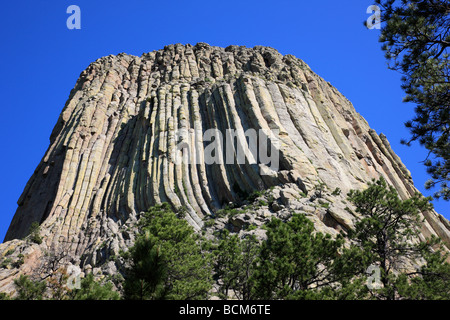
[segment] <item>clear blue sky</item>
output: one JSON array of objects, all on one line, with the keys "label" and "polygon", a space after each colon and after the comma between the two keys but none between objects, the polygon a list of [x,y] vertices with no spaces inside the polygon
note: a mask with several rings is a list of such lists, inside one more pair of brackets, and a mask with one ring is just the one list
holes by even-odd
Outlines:
[{"label": "clear blue sky", "polygon": [[[0,190],[0,242],[4,236],[17,207],[17,200],[48,147],[50,133],[80,73],[93,61],[103,56],[123,52],[136,55],[163,48],[166,44],[205,42],[215,46],[241,45],[249,47],[263,45],[275,48],[282,54],[292,54],[303,60],[318,74],[331,83],[353,103],[356,109],[378,133],[383,132],[388,138],[394,150],[401,158],[411,172],[416,185],[426,195],[423,185],[428,177],[421,162],[426,156],[425,150],[419,146],[407,147],[400,144],[400,139],[410,136],[402,124],[413,116],[413,106],[402,102],[403,93],[400,87],[400,75],[388,69],[378,41],[379,30],[367,30],[362,23],[370,16],[365,11],[374,1],[358,0],[341,0],[305,1],[301,0],[253,1],[180,1],[129,0],[125,1],[46,0],[36,1],[2,1],[0,24],[0,91],[1,95],[0,140],[0,167],[2,171]],[[81,7],[81,30],[67,30],[67,7],[73,4]],[[450,204],[441,200],[433,202],[438,212],[450,219]]]}]

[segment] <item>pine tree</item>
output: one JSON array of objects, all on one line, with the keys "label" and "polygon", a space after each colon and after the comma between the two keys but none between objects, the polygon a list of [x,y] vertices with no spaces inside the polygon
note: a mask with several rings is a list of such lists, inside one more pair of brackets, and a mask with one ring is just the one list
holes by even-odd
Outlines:
[{"label": "pine tree", "polygon": [[68,275],[63,270],[59,270],[56,275],[45,280],[34,280],[26,275],[22,275],[15,279],[14,283],[16,290],[16,294],[11,297],[6,296],[4,297],[16,300],[117,300],[121,297],[118,292],[114,290],[112,283],[106,283],[104,284],[95,280],[93,275],[89,274],[80,280],[80,288],[69,289],[67,286]]},{"label": "pine tree", "polygon": [[349,297],[348,292],[343,293],[344,286],[351,284],[350,279],[353,278],[358,265],[354,259],[359,256],[353,250],[351,255],[345,254],[349,252],[344,247],[345,240],[340,234],[334,239],[328,234],[324,234],[316,231],[312,222],[303,214],[294,213],[290,220],[284,222],[279,219],[273,219],[266,225],[267,233],[267,240],[262,243],[260,252],[254,276],[256,297],[260,299],[335,299],[342,298],[341,293]]},{"label": "pine tree", "polygon": [[80,288],[72,290],[69,295],[70,300],[120,300],[120,294],[116,291],[115,291],[111,282],[108,282],[104,284],[100,282],[95,280],[94,275],[90,273],[80,281]]},{"label": "pine tree", "polygon": [[438,249],[426,250],[424,254],[425,263],[418,271],[401,275],[396,284],[399,289],[399,293],[404,299],[423,300],[450,300],[450,265],[447,261],[449,255],[441,248],[436,248]]},{"label": "pine tree", "polygon": [[449,63],[450,29],[450,2],[446,0],[375,0],[381,8],[381,17],[383,24],[379,41],[383,43],[383,49],[392,69],[402,72],[402,87],[406,94],[404,101],[416,104],[415,117],[405,124],[412,134],[408,141],[402,141],[409,146],[413,141],[417,141],[430,152],[424,162],[431,179],[426,184],[426,188],[441,187],[434,194],[436,198],[450,199],[450,190],[448,182],[450,178],[450,67]]},{"label": "pine tree", "polygon": [[224,299],[230,298],[230,291],[232,291],[237,299],[248,300],[253,299],[254,283],[252,279],[255,270],[254,265],[260,253],[260,246],[257,240],[254,236],[248,236],[242,240],[237,234],[231,234],[226,228],[222,233],[219,243],[214,251],[215,257],[215,267],[216,275],[220,280],[221,284],[219,287],[219,296]]},{"label": "pine tree", "polygon": [[165,294],[163,283],[167,275],[166,265],[163,260],[160,252],[160,248],[156,246],[156,242],[147,231],[144,235],[138,238],[129,253],[131,262],[131,267],[128,269],[124,284],[124,298],[131,300],[145,300],[160,299],[164,298]]},{"label": "pine tree", "polygon": [[[212,286],[212,264],[210,254],[203,247],[208,245],[193,229],[187,222],[172,211],[169,205],[165,204],[153,207],[141,217],[139,225],[139,232],[145,236],[139,236],[134,246],[130,251],[131,266],[125,277],[126,298],[153,299],[172,299],[176,300],[197,299],[205,299]],[[141,295],[141,286],[146,286]]]},{"label": "pine tree", "polygon": [[361,217],[355,225],[355,229],[349,232],[349,237],[359,245],[364,253],[364,268],[373,265],[379,268],[382,288],[373,293],[377,298],[395,300],[398,294],[396,284],[397,279],[394,272],[405,272],[406,262],[420,259],[426,250],[430,249],[436,243],[435,239],[424,242],[419,241],[420,227],[421,218],[420,213],[426,210],[430,210],[433,206],[429,203],[429,199],[418,194],[406,200],[401,200],[395,188],[389,186],[383,177],[369,184],[368,188],[362,191],[356,190],[349,191],[348,199],[355,205],[356,211]]},{"label": "pine tree", "polygon": [[16,288],[17,294],[15,298],[17,300],[43,300],[46,289],[45,282],[41,281],[32,281],[29,277],[25,275],[21,275],[21,276],[14,280],[14,283]]}]

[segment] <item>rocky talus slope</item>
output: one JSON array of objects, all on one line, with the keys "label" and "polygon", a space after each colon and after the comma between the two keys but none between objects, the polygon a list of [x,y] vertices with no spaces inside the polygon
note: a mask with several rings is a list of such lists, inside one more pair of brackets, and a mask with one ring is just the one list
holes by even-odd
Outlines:
[{"label": "rocky talus slope", "polygon": [[[319,77],[302,61],[291,55],[282,55],[272,48],[231,46],[222,48],[200,43],[196,45],[171,45],[139,57],[126,54],[112,55],[98,59],[82,72],[51,134],[49,148],[25,188],[18,202],[18,208],[0,250],[0,261],[10,259],[0,267],[0,291],[12,291],[12,279],[23,273],[29,273],[39,267],[46,252],[65,249],[69,263],[78,266],[85,272],[92,270],[106,274],[114,274],[120,266],[114,258],[133,244],[134,236],[133,228],[141,212],[158,203],[168,202],[176,208],[186,207],[186,219],[196,229],[230,227],[236,232],[245,232],[243,226],[251,224],[258,226],[274,215],[282,217],[295,212],[305,212],[319,230],[332,233],[351,228],[356,218],[346,200],[346,193],[351,189],[363,189],[371,179],[382,176],[395,187],[401,197],[406,198],[417,192],[408,170],[394,152],[384,134],[377,134],[355,110],[351,103],[328,82]],[[209,129],[236,129],[245,131],[249,128],[279,131],[279,169],[271,172],[263,163],[224,163],[206,164],[203,158],[207,145],[203,134]],[[437,234],[450,247],[450,223],[440,215],[433,211],[424,213],[423,235]],[[252,208],[230,218],[216,219],[214,224],[204,222],[230,202],[239,207]],[[197,158],[195,163],[173,161],[181,141]],[[26,238],[33,221],[40,224],[41,245]],[[246,197],[255,190],[266,190],[253,205]]]}]

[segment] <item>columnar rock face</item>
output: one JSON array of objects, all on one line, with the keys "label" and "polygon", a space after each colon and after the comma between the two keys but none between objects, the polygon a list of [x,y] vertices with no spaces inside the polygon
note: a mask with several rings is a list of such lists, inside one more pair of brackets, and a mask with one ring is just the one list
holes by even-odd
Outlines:
[{"label": "columnar rock face", "polygon": [[[25,263],[19,268],[0,269],[0,287],[9,285],[13,276],[31,269],[45,250],[63,243],[68,244],[73,263],[85,268],[104,265],[107,258],[129,247],[133,241],[133,226],[141,212],[158,203],[168,202],[176,208],[185,207],[187,221],[199,231],[205,219],[230,202],[238,205],[245,204],[245,196],[255,190],[276,190],[276,205],[266,209],[265,216],[288,209],[307,212],[318,228],[330,232],[351,227],[356,217],[346,210],[345,195],[351,189],[363,189],[371,179],[382,176],[395,187],[401,197],[406,198],[417,192],[408,170],[394,152],[383,134],[377,134],[355,110],[351,103],[330,84],[317,75],[302,61],[290,55],[283,56],[274,49],[266,47],[247,48],[236,46],[221,48],[201,43],[194,46],[177,44],[138,57],[125,54],[111,55],[97,60],[82,72],[51,134],[50,146],[18,201],[18,208],[0,250],[0,258],[6,251],[16,250],[25,254]],[[279,169],[271,170],[259,159],[255,162],[207,164],[203,157],[209,152],[204,133],[210,128],[225,133],[227,129],[243,130],[253,129],[279,132]],[[450,245],[449,222],[435,212],[424,212],[423,235],[437,234]],[[311,206],[298,195],[312,195],[322,183],[331,205],[327,209]],[[26,236],[33,221],[39,223],[44,243],[31,245],[20,239]],[[194,163],[173,160],[183,152],[178,147],[182,142],[191,153]]]}]

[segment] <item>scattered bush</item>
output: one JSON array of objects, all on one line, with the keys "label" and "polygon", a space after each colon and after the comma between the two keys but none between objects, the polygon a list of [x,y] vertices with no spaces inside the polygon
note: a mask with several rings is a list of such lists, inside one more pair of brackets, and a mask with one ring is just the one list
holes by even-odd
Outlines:
[{"label": "scattered bush", "polygon": [[40,234],[40,228],[39,223],[35,221],[31,224],[29,232],[29,239],[33,242],[39,244],[43,243],[42,242],[42,238]]}]

